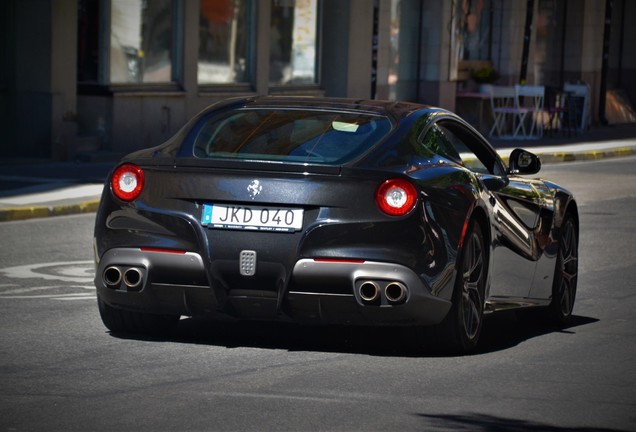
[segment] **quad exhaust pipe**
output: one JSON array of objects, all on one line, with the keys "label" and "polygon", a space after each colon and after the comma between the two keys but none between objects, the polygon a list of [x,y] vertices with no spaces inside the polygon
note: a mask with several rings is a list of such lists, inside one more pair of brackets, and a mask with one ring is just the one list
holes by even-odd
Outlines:
[{"label": "quad exhaust pipe", "polygon": [[387,284],[384,291],[387,300],[389,304],[399,304],[403,303],[406,299],[407,295],[407,289],[405,285],[400,282],[395,281]]},{"label": "quad exhaust pipe", "polygon": [[116,266],[109,266],[104,271],[102,276],[104,284],[111,288],[116,289],[120,287],[122,283],[129,289],[134,290],[139,289],[143,281],[143,274],[140,269],[133,267],[128,268],[122,271],[122,269]]},{"label": "quad exhaust pipe", "polygon": [[408,289],[404,283],[398,281],[384,282],[379,282],[371,280],[365,280],[358,286],[358,293],[363,304],[370,305],[378,305],[382,304],[397,305],[404,303],[408,296]]},{"label": "quad exhaust pipe", "polygon": [[380,298],[381,289],[378,283],[373,281],[364,281],[360,286],[359,290],[360,298],[366,303],[376,303]]},{"label": "quad exhaust pipe", "polygon": [[124,273],[123,279],[125,284],[128,288],[133,289],[138,288],[142,281],[142,274],[140,270],[136,268],[128,268]]},{"label": "quad exhaust pipe", "polygon": [[122,273],[119,268],[114,266],[110,266],[105,269],[103,273],[103,279],[106,285],[110,287],[116,287],[120,285],[122,278]]}]

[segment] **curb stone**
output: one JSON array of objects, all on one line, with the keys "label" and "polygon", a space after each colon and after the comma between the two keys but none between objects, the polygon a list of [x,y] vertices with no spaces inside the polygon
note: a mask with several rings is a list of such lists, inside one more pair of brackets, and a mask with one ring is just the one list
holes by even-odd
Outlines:
[{"label": "curb stone", "polygon": [[618,148],[605,150],[594,150],[577,153],[567,152],[544,153],[539,155],[541,161],[545,163],[564,162],[598,160],[606,158],[623,157],[636,154],[636,149],[629,147]]},{"label": "curb stone", "polygon": [[46,217],[67,215],[96,212],[100,202],[99,198],[75,204],[67,204],[52,206],[29,206],[4,209],[0,210],[0,222],[21,220]]}]

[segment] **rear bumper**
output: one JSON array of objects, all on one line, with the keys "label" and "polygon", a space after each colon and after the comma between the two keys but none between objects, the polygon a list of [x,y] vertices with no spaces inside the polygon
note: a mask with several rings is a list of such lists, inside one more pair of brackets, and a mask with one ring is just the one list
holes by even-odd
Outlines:
[{"label": "rear bumper", "polygon": [[[131,248],[110,249],[101,257],[96,273],[95,283],[100,300],[116,308],[164,314],[226,316],[241,319],[260,319],[325,324],[380,325],[427,325],[441,322],[450,308],[451,302],[432,295],[431,291],[412,270],[402,265],[378,262],[300,259],[295,265],[286,287],[275,290],[261,291],[227,287],[211,273],[200,255],[192,252],[180,253],[169,253]],[[129,283],[138,275],[141,279],[137,285]],[[239,263],[237,259],[235,272],[239,273]],[[122,276],[120,280],[114,277],[118,271]],[[131,277],[126,279],[127,271]]]},{"label": "rear bumper", "polygon": [[[431,291],[412,270],[402,265],[379,262],[354,262],[318,261],[311,259],[302,259],[297,262],[293,271],[293,281],[287,294],[287,299],[292,314],[297,314],[297,319],[321,322],[334,320],[334,312],[342,317],[341,323],[390,325],[435,324],[441,322],[452,305],[449,301],[431,295]],[[362,287],[367,281],[376,284],[378,289],[376,300],[362,294]],[[392,285],[400,285],[405,289],[404,298],[396,300],[386,289]],[[337,289],[346,284],[347,293],[343,289],[338,292],[310,289],[324,285]]]}]

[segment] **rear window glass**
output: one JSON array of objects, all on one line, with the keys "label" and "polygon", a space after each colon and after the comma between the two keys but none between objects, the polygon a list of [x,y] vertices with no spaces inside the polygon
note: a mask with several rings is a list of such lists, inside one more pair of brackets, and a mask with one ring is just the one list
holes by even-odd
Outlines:
[{"label": "rear window glass", "polygon": [[386,117],[363,113],[282,109],[238,109],[207,118],[196,134],[193,148],[195,156],[201,158],[223,158],[269,160],[326,164],[344,163],[363,153],[384,138],[391,128],[391,123]]}]

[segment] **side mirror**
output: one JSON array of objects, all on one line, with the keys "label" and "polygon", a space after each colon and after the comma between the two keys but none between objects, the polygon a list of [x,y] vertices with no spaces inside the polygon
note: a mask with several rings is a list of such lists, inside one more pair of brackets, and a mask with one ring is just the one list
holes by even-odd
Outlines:
[{"label": "side mirror", "polygon": [[517,148],[512,151],[509,158],[509,168],[508,170],[509,174],[534,174],[539,172],[541,168],[541,162],[538,156],[525,150]]}]

